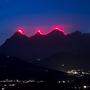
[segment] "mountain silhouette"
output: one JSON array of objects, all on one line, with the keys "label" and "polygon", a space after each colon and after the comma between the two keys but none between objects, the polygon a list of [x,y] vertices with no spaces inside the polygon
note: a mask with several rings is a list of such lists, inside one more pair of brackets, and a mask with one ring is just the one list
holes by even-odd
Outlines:
[{"label": "mountain silhouette", "polygon": [[0,55],[0,80],[7,79],[5,78],[12,79],[23,79],[21,80],[27,79],[42,80],[48,80],[48,77],[51,72],[53,76],[55,79],[61,79],[66,77],[67,75],[67,74],[63,72],[50,69],[38,66],[24,61],[18,58],[13,57],[1,54]]},{"label": "mountain silhouette", "polygon": [[[45,61],[44,59],[49,58],[49,59],[53,57],[51,56],[58,54],[58,56],[60,56],[59,62],[57,62],[55,59],[53,63],[55,62],[56,64],[56,62],[58,63],[62,63],[62,61],[65,61],[63,63],[78,64],[76,63],[80,64],[81,62],[85,63],[89,63],[89,59],[87,59],[87,57],[90,58],[90,54],[89,56],[90,50],[90,33],[81,33],[80,31],[76,31],[66,35],[67,34],[63,34],[65,33],[61,31],[56,29],[49,33],[45,35],[44,35],[39,32],[38,32],[34,35],[30,37],[28,37],[18,32],[15,33],[11,38],[7,39],[5,43],[0,47],[0,53],[4,53],[3,54],[12,56],[20,58],[29,62],[35,61],[36,63],[39,59],[40,62],[40,60],[44,60]],[[72,61],[71,60],[71,59],[75,59],[76,60]],[[64,59],[64,60],[63,59],[61,55],[63,55]],[[85,60],[86,58],[87,60],[87,61]],[[78,62],[73,62],[76,61]],[[67,58],[65,58],[66,56]],[[68,57],[67,56],[68,54]],[[48,64],[48,61],[47,62]]]},{"label": "mountain silhouette", "polygon": [[26,36],[21,34],[21,33],[16,32],[11,38],[7,39],[5,43],[2,45],[0,49],[1,53],[9,54],[9,55],[17,57],[24,59],[29,59],[35,57],[43,58],[44,57],[51,56],[49,55],[53,54],[58,51],[58,47],[59,49],[61,44],[62,48],[63,47],[62,43],[65,37],[62,32],[57,30],[57,31],[55,30],[50,33],[46,35],[41,35],[38,31],[34,36],[28,37]]}]

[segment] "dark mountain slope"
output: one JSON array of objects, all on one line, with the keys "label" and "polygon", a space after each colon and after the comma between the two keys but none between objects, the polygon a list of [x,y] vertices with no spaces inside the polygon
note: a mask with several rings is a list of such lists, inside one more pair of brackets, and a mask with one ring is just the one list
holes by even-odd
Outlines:
[{"label": "dark mountain slope", "polygon": [[66,75],[66,74],[62,72],[58,71],[45,68],[39,66],[29,63],[26,62],[17,58],[12,57],[4,55],[1,55],[0,53],[0,79],[8,79],[6,78],[11,79],[43,79],[44,80],[48,78],[49,74],[51,74],[57,79],[61,79],[67,76]]}]

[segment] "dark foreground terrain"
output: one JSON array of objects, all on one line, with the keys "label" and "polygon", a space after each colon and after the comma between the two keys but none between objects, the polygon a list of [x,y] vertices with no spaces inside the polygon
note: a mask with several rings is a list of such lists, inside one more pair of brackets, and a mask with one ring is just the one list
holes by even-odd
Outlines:
[{"label": "dark foreground terrain", "polygon": [[85,72],[81,71],[76,71],[72,73],[70,73],[54,70],[50,69],[35,65],[35,64],[28,63],[20,59],[13,57],[1,54],[0,57],[0,90],[90,90],[90,73]]},{"label": "dark foreground terrain", "polygon": [[67,80],[69,81],[60,81],[54,82],[56,81],[51,81],[47,82],[42,80],[42,81],[28,80],[15,80],[17,81],[13,80],[3,80],[5,81],[0,82],[0,90],[90,90],[90,85],[89,87],[90,84],[89,83],[87,84],[83,83],[83,80],[82,82],[78,81],[79,82],[73,81],[75,82],[71,81]]}]

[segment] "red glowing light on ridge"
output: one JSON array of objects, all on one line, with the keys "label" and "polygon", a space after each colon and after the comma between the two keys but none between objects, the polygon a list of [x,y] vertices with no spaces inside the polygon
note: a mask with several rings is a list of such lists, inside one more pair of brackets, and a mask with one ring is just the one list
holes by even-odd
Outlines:
[{"label": "red glowing light on ridge", "polygon": [[64,27],[60,25],[56,25],[52,27],[54,30],[58,30],[62,32],[66,35],[65,30],[64,32]]},{"label": "red glowing light on ridge", "polygon": [[55,28],[55,29],[60,31],[64,33],[65,33],[64,30],[63,30],[59,28]]},{"label": "red glowing light on ridge", "polygon": [[58,28],[54,28],[58,30],[60,29]]},{"label": "red glowing light on ridge", "polygon": [[20,28],[16,31],[21,34],[25,34],[24,29],[22,28]]},{"label": "red glowing light on ridge", "polygon": [[36,32],[42,35],[44,34],[40,31],[42,30],[39,30]]},{"label": "red glowing light on ridge", "polygon": [[[67,35],[67,32],[66,34],[64,30],[65,28],[65,27],[61,25],[53,25],[53,27],[52,25],[50,29],[47,30],[50,30],[51,33],[51,30],[61,31],[64,35]],[[46,29],[42,27],[38,27],[35,32],[36,34],[41,35],[46,35],[45,30]],[[20,34],[25,35],[25,31],[24,28],[20,27],[18,27],[17,32]]]}]

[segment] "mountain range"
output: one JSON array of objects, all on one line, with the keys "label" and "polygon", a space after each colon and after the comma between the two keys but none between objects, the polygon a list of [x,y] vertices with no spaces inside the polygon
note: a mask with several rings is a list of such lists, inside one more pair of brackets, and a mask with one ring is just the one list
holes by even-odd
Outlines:
[{"label": "mountain range", "polygon": [[86,67],[90,68],[89,66],[90,62],[90,44],[90,33],[81,33],[80,31],[76,31],[66,35],[61,31],[57,29],[56,29],[51,32],[45,35],[42,35],[42,34],[38,32],[34,35],[30,37],[27,37],[26,35],[19,33],[21,32],[16,32],[8,39],[7,39],[3,45],[1,45],[0,49],[0,53],[4,53],[3,54],[12,56],[17,57],[26,61],[29,62],[39,63],[40,65],[44,65],[52,68],[53,67],[57,67],[58,69],[58,65],[64,64],[73,65],[79,65],[81,67]]}]

